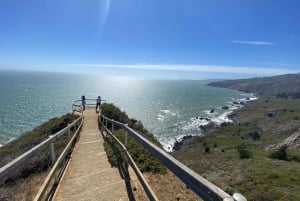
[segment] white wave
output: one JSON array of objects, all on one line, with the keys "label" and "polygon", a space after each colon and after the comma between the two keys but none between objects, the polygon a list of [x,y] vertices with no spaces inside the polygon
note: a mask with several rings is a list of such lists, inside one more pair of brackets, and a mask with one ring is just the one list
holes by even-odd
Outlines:
[{"label": "white wave", "polygon": [[250,97],[250,101],[257,100],[259,98],[257,97]]},{"label": "white wave", "polygon": [[11,142],[12,141],[16,139],[17,138],[12,137],[14,138],[9,139],[6,143],[6,144]]},{"label": "white wave", "polygon": [[[177,137],[167,138],[168,137],[160,138],[159,140],[161,144],[162,145],[164,150],[168,152],[172,152],[173,150],[174,144],[175,146],[176,141],[180,141],[185,137],[187,136],[186,134],[183,134],[179,135],[175,136]],[[192,134],[188,135],[189,136],[200,136],[204,133],[200,133],[196,134]]]},{"label": "white wave", "polygon": [[177,114],[177,112],[172,112],[169,110],[159,110],[164,113],[172,116],[176,116]]},{"label": "white wave", "polygon": [[204,113],[208,115],[212,116],[216,114],[218,114],[218,112],[214,110],[212,113],[211,110],[204,110]]},{"label": "white wave", "polygon": [[203,118],[204,119],[200,118],[191,118],[191,119],[186,125],[181,128],[184,130],[190,130],[188,131],[195,130],[200,130],[198,131],[202,130],[200,128],[201,124],[203,126],[208,124],[209,122],[209,121]]},{"label": "white wave", "polygon": [[[233,121],[227,117],[233,112],[233,111],[242,107],[244,107],[244,105],[240,104],[233,104],[234,101],[238,103],[243,102],[245,103],[249,101],[255,100],[258,98],[254,96],[249,97],[249,94],[245,94],[246,98],[236,99],[232,99],[233,102],[230,102],[227,103],[229,108],[228,110],[220,110],[223,112],[220,114],[215,110],[214,109],[214,113],[210,113],[211,110],[205,110],[203,111],[209,118],[194,117],[190,119],[190,120],[186,122],[176,123],[175,126],[177,127],[177,131],[182,131],[180,135],[178,135],[175,137],[160,137],[159,141],[162,145],[164,149],[164,150],[169,152],[173,151],[174,143],[175,145],[176,141],[180,141],[186,136],[199,136],[203,135],[203,131],[200,127],[207,125],[212,122],[216,124],[216,125],[220,125],[225,122],[228,123]],[[159,110],[162,112],[166,114],[171,114],[172,112],[168,110]],[[162,115],[156,115],[159,117],[164,118],[164,116]],[[173,115],[176,114],[177,113],[173,113]]]},{"label": "white wave", "polygon": [[162,115],[158,114],[157,117],[157,119],[160,121],[162,121],[166,118]]}]

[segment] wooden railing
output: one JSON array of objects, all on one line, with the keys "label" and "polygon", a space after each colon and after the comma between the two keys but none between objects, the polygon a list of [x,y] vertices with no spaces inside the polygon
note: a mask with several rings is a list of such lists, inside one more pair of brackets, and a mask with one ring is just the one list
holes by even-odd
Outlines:
[{"label": "wooden railing", "polygon": [[[58,183],[65,169],[67,162],[66,158],[67,159],[73,148],[74,147],[78,137],[83,124],[83,115],[80,115],[82,116],[78,119],[77,123],[79,123],[75,132],[65,148],[58,158],[53,166],[50,171],[39,190],[34,199],[34,201],[49,200],[51,200],[51,196],[52,196],[55,190],[53,187],[57,186]],[[52,187],[49,187],[51,183],[52,181]],[[49,191],[48,192],[48,193],[45,192]]]},{"label": "wooden railing", "polygon": [[[83,123],[83,114],[66,127],[58,132],[54,134],[49,136],[47,139],[42,142],[21,155],[4,166],[0,168],[0,184],[4,183],[8,179],[12,177],[22,168],[26,167],[33,157],[37,156],[50,147],[51,153],[52,167],[50,171],[34,200],[36,201],[41,200],[47,200],[51,194],[45,192],[47,191],[51,192],[58,182],[59,178],[63,171],[68,160],[68,156],[73,148]],[[64,135],[68,135],[69,141],[63,152],[59,156],[56,160],[56,153],[54,143]],[[71,129],[75,130],[75,131],[72,137]],[[49,186],[52,181],[52,185],[50,188]]]},{"label": "wooden railing", "polygon": [[235,201],[234,197],[231,196],[218,187],[199,175],[195,172],[171,156],[163,150],[152,143],[145,138],[141,135],[126,125],[103,116],[99,116],[99,122],[104,126],[106,130],[109,130],[107,126],[109,122],[111,125],[111,129],[113,133],[114,127],[117,127],[126,130],[125,142],[125,146],[121,145],[127,155],[128,152],[126,148],[127,135],[129,135],[133,138],[142,146],[147,150],[156,158],[159,160],[171,171],[180,179],[191,189],[203,199],[206,201]]},{"label": "wooden railing", "polygon": [[37,155],[43,151],[44,150],[50,147],[51,151],[51,157],[53,165],[56,160],[56,156],[54,146],[55,141],[56,141],[63,135],[67,133],[70,137],[71,136],[70,132],[71,128],[75,127],[75,129],[81,127],[78,125],[82,122],[82,117],[79,117],[79,118],[75,120],[70,124],[66,127],[58,132],[52,135],[51,135],[45,140],[31,149],[21,155],[10,162],[4,166],[0,168],[0,184],[4,182],[9,178],[13,176],[21,167],[25,167],[33,156]]},{"label": "wooden railing", "polygon": [[115,136],[113,135],[114,129],[112,125],[111,132],[107,127],[107,125],[105,125],[104,126],[103,121],[100,121],[101,117],[99,115],[99,124],[101,124],[101,129],[109,136],[105,136],[109,139],[112,140],[119,145],[126,156],[126,162],[129,162],[130,165],[134,171],[139,181],[148,197],[150,201],[158,201],[158,199],[153,191],[150,186],[144,178],[142,173],[140,171],[127,149],[127,135],[125,138],[125,145]]}]

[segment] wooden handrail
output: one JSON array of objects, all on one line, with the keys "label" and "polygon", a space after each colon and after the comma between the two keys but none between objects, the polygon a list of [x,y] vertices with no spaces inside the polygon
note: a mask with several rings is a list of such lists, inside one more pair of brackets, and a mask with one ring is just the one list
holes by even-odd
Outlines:
[{"label": "wooden handrail", "polygon": [[152,143],[145,138],[141,135],[126,125],[117,121],[115,121],[104,116],[99,116],[100,120],[104,126],[104,120],[107,126],[107,121],[114,125],[117,125],[118,127],[123,129],[132,137],[142,146],[150,152],[153,156],[159,160],[171,171],[180,179],[191,189],[203,199],[206,201],[234,201],[234,198],[215,185],[199,175],[195,172],[171,156],[163,150]]},{"label": "wooden handrail", "polygon": [[125,154],[131,166],[139,180],[150,201],[158,201],[158,199],[148,183],[145,179],[137,166],[134,161],[124,144],[114,135],[113,134],[99,119],[99,123],[101,123],[101,126],[105,128],[106,132],[117,142]]},{"label": "wooden handrail", "polygon": [[83,124],[83,121],[81,121],[81,122],[75,133],[57,160],[54,165],[51,169],[44,182],[36,195],[34,199],[34,201],[39,201],[43,200],[43,197],[52,179],[56,176],[56,172],[61,166],[61,164],[68,154],[70,149],[71,149],[80,132],[79,132]]},{"label": "wooden handrail", "polygon": [[66,127],[53,135],[50,136],[45,140],[39,144],[35,146],[29,150],[13,160],[4,166],[0,168],[0,184],[4,182],[9,178],[15,174],[17,170],[26,165],[30,160],[33,156],[49,147],[51,143],[53,143],[58,139],[64,134],[67,133],[68,129],[74,127],[82,118],[83,117],[79,117]]}]

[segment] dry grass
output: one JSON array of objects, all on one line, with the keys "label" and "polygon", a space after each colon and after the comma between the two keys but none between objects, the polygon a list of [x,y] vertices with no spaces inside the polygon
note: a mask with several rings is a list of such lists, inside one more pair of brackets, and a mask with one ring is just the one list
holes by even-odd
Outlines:
[{"label": "dry grass", "polygon": [[164,174],[144,173],[144,176],[149,184],[150,185],[157,196],[159,200],[166,201],[172,200],[176,201],[180,200],[189,201],[202,201],[202,199],[185,185],[182,181],[171,172],[169,170]]},{"label": "dry grass", "polygon": [[25,201],[29,201],[33,200],[35,196],[43,182],[48,173],[49,172],[43,172],[41,173],[32,175],[25,179],[19,179],[16,183],[10,184],[6,184],[0,187],[0,195],[1,193],[0,200],[3,201],[21,201],[19,200]]}]

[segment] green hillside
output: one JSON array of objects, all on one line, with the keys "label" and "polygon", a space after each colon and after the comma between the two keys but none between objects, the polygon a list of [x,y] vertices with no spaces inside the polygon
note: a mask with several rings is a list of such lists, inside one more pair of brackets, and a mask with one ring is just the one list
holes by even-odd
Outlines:
[{"label": "green hillside", "polygon": [[300,200],[300,94],[300,74],[286,75],[271,77],[223,81],[210,83],[209,86],[228,88],[250,93],[255,93],[259,97],[257,100],[249,102],[242,108],[235,111],[230,115],[234,123],[224,124],[220,127],[212,130],[203,137],[194,137],[184,143],[183,147],[179,150],[173,153],[174,157],[178,159],[197,172],[230,193],[239,192],[246,196],[248,200],[258,201],[261,200]]}]

